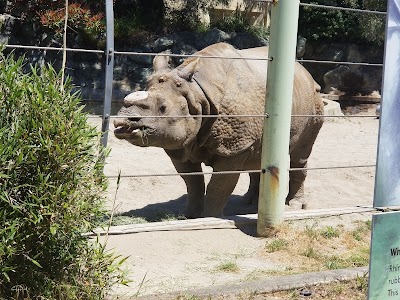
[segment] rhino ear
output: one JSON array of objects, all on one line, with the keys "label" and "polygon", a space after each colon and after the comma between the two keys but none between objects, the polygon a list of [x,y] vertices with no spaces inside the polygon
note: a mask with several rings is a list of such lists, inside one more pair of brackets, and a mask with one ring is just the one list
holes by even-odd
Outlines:
[{"label": "rhino ear", "polygon": [[195,59],[193,61],[193,59],[185,61],[182,65],[183,67],[178,71],[178,75],[182,78],[188,81],[191,81],[194,74],[197,70],[197,66],[199,61],[199,57]]},{"label": "rhino ear", "polygon": [[170,57],[165,55],[157,55],[153,60],[153,68],[156,72],[160,70],[166,69],[170,69]]}]

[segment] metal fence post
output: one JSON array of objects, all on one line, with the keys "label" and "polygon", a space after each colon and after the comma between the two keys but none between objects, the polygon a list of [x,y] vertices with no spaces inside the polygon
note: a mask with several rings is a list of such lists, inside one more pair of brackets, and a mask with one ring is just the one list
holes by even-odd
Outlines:
[{"label": "metal fence post", "polygon": [[113,0],[106,0],[106,49],[105,80],[105,89],[103,106],[102,127],[102,131],[101,144],[105,147],[107,146],[108,134],[110,119],[111,112],[112,92],[113,79],[114,59],[114,23],[113,4]]},{"label": "metal fence post", "polygon": [[273,228],[283,222],[284,218],[285,201],[288,191],[289,147],[291,115],[295,58],[299,8],[299,0],[280,0],[273,3],[271,10],[270,41],[269,54],[271,60],[268,64],[267,87],[265,110],[269,117],[265,119],[264,126],[262,161],[261,166],[263,171],[260,178],[260,188],[258,212],[257,234],[261,236],[268,236]]}]

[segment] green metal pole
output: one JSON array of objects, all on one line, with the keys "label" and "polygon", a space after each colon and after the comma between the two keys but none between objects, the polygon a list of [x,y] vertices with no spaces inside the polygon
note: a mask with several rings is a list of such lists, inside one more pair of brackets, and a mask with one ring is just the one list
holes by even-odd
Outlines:
[{"label": "green metal pole", "polygon": [[281,224],[284,220],[285,200],[288,193],[289,145],[294,71],[299,8],[299,0],[278,0],[272,5],[271,14],[269,57],[273,60],[268,62],[267,85],[267,90],[265,102],[265,112],[269,114],[264,123],[262,160],[261,165],[263,171],[260,178],[260,188],[258,212],[257,232],[258,236],[269,236],[275,227]]}]

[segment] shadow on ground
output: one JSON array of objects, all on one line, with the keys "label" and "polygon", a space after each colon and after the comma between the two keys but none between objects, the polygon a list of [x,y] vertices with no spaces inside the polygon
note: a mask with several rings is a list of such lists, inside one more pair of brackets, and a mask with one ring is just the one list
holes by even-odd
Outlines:
[{"label": "shadow on ground", "polygon": [[[176,199],[161,203],[151,204],[147,205],[142,208],[131,210],[118,215],[123,216],[135,218],[142,218],[148,222],[155,222],[176,219],[185,219],[184,214],[186,202],[187,195],[184,195]],[[253,214],[257,213],[257,209],[256,205],[250,205],[244,202],[243,196],[237,195],[231,195],[228,202],[224,210],[224,215],[227,216],[249,214]]]}]

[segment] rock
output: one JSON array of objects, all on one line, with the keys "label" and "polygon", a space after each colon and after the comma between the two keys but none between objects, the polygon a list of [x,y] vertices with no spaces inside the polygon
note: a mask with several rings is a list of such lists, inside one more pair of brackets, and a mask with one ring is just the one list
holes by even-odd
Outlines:
[{"label": "rock", "polygon": [[2,33],[9,34],[11,33],[13,28],[15,24],[18,19],[15,17],[11,15],[7,14],[1,14],[0,17],[0,22],[1,26],[0,28]]},{"label": "rock", "polygon": [[[130,54],[132,55],[128,55],[128,60],[129,60],[136,63],[144,65],[152,65],[153,60],[153,56],[147,55],[138,55]],[[150,49],[146,47],[141,47],[143,48],[134,48],[127,51],[129,51],[141,53],[150,53],[155,52]]]},{"label": "rock", "polygon": [[231,41],[230,43],[234,46],[239,49],[244,49],[256,47],[264,46],[268,45],[268,41],[260,37],[255,36],[251,34],[245,33],[235,33],[233,34],[232,35]]},{"label": "rock", "polygon": [[0,44],[8,44],[9,41],[12,36],[12,33],[15,25],[18,20],[17,18],[12,16],[8,14],[1,14],[0,17]]},{"label": "rock", "polygon": [[[197,49],[192,46],[188,44],[185,44],[181,42],[178,43],[177,42],[172,49],[172,53],[176,54],[189,55],[190,55],[198,51]],[[171,62],[172,60],[172,67],[175,67],[182,63],[186,58],[184,57],[172,57]]]},{"label": "rock", "polygon": [[300,36],[299,35],[297,39],[296,52],[296,57],[299,58],[303,57],[305,53],[306,47],[306,43],[307,39]]},{"label": "rock", "polygon": [[351,70],[349,66],[340,65],[340,66],[326,73],[323,78],[324,80],[324,92],[329,93],[336,89],[348,95],[355,95],[359,93],[363,90],[363,86],[365,85],[365,81],[364,76],[355,70]]},{"label": "rock", "polygon": [[183,31],[182,32],[178,32],[174,34],[174,35],[176,39],[176,43],[181,43],[185,44],[190,45],[195,48],[197,48],[197,41],[201,38],[201,34],[195,32],[191,32]]},{"label": "rock", "polygon": [[[381,90],[382,75],[382,68],[373,66],[349,65],[328,64],[316,63],[302,63],[309,71],[320,85],[324,93],[331,93],[353,95],[370,95],[372,92]],[[311,42],[307,43],[303,58],[319,61],[356,62],[377,63],[382,63],[383,53],[383,46],[380,47],[371,45],[360,45],[349,43],[335,43]]]},{"label": "rock", "polygon": [[171,48],[173,45],[175,41],[173,38],[169,37],[159,37],[154,43],[154,48],[153,46],[154,52],[158,53],[166,50]]},{"label": "rock", "polygon": [[357,45],[353,44],[350,44],[347,48],[347,61],[356,62],[365,62],[368,60],[365,56],[362,49]]},{"label": "rock", "polygon": [[198,41],[196,44],[197,48],[200,49],[204,48],[212,44],[214,44],[220,42],[224,42],[229,41],[231,37],[230,34],[216,28],[214,28],[204,33],[202,37],[198,39]]}]

